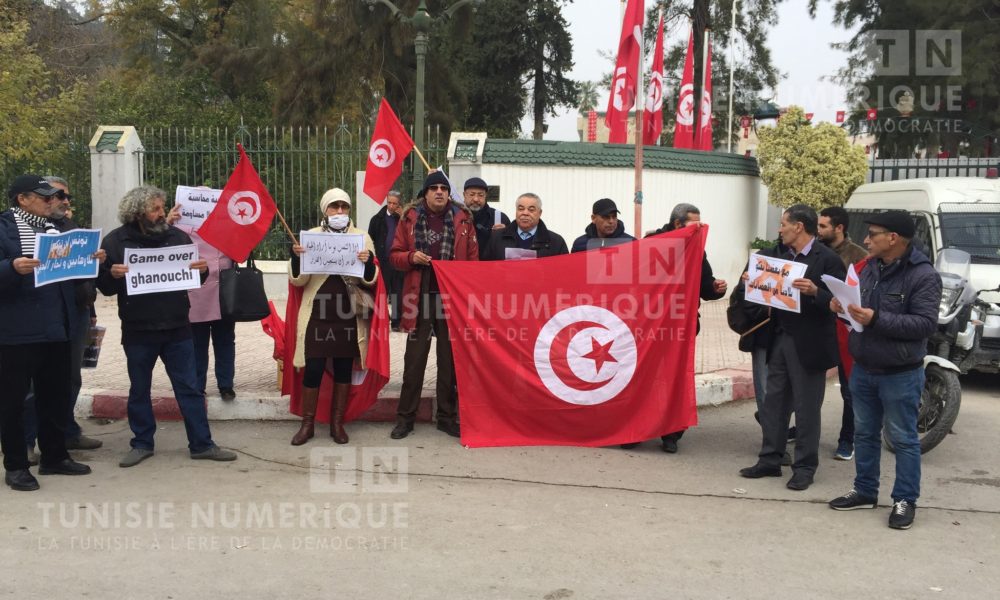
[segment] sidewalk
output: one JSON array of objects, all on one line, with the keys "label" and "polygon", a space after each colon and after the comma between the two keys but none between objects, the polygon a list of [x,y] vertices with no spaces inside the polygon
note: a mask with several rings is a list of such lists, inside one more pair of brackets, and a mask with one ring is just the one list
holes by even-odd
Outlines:
[{"label": "sidewalk", "polygon": [[[210,355],[208,382],[208,416],[214,420],[242,419],[259,420],[298,419],[288,412],[288,397],[281,397],[277,384],[277,367],[272,357],[273,343],[257,322],[236,324],[236,353],[235,402],[222,402],[214,381],[213,360]],[[727,327],[725,312],[727,300],[720,300],[701,304],[701,331],[696,344],[696,379],[698,406],[717,405],[734,400],[754,397],[749,356],[737,349],[738,337]],[[83,385],[77,405],[77,414],[82,417],[125,419],[129,383],[124,354],[120,342],[120,325],[115,298],[99,296],[96,305],[99,324],[107,328],[98,368],[83,371]],[[391,377],[375,406],[361,419],[373,421],[393,421],[402,381],[405,333],[391,333]],[[163,418],[180,418],[163,365],[159,363],[154,371],[152,395],[157,416]],[[433,399],[436,376],[435,352],[431,348],[422,397]],[[430,421],[431,404],[422,401],[418,420]],[[279,314],[284,314],[284,300],[274,300]]]}]

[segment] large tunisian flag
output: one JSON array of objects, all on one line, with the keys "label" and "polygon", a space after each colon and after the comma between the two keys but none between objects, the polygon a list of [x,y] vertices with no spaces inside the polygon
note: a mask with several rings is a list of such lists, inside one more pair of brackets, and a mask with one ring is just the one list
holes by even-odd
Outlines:
[{"label": "large tunisian flag", "polygon": [[628,0],[622,27],[615,68],[611,85],[611,92],[605,118],[605,123],[609,130],[609,143],[627,143],[628,118],[629,112],[634,103],[637,92],[639,73],[639,58],[641,53],[642,35],[642,28],[644,16],[644,0]]},{"label": "large tunisian flag", "polygon": [[[389,330],[387,294],[381,275],[377,280],[374,313],[372,319],[364,371],[358,368],[357,362],[352,373],[352,385],[345,415],[345,422],[353,421],[365,413],[375,402],[379,393],[389,379]],[[281,395],[290,395],[290,412],[301,416],[301,401],[303,369],[294,369],[293,360],[297,338],[297,320],[304,289],[289,284],[286,308],[282,386]],[[328,368],[322,378],[315,419],[322,423],[329,423],[333,388],[333,374]]]},{"label": "large tunisian flag", "polygon": [[633,442],[684,429],[697,423],[694,382],[694,351],[700,274],[707,226],[685,228],[628,244],[536,260],[476,263],[444,260],[433,264],[447,312],[459,392],[462,443],[469,446],[540,445],[600,446]]},{"label": "large tunisian flag", "polygon": [[375,127],[371,139],[363,189],[365,193],[376,202],[382,203],[394,183],[402,172],[403,162],[415,144],[384,97],[381,102]]},{"label": "large tunisian flag", "polygon": [[237,262],[245,261],[253,249],[265,236],[277,211],[275,204],[242,146],[238,144],[240,156],[238,163],[226,184],[215,207],[198,231],[198,235],[206,242]]}]

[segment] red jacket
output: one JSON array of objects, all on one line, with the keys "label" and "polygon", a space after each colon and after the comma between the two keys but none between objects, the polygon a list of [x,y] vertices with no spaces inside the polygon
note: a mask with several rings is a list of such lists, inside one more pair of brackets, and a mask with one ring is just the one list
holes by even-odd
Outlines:
[{"label": "red jacket", "polygon": [[[390,262],[395,269],[405,273],[401,301],[401,318],[400,325],[403,330],[409,332],[416,329],[417,310],[420,305],[419,301],[420,285],[422,270],[413,268],[412,257],[416,250],[414,235],[414,230],[417,219],[417,210],[425,201],[421,201],[406,208],[397,227],[390,253]],[[467,208],[451,200],[448,208],[452,211],[455,231],[453,260],[478,260],[479,254],[475,227],[471,213]]]}]

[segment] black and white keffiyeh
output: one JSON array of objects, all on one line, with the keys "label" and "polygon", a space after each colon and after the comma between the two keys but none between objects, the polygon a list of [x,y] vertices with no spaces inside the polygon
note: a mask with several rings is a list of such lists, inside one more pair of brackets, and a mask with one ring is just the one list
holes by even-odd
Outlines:
[{"label": "black and white keffiyeh", "polygon": [[13,207],[12,212],[17,226],[21,244],[22,255],[26,257],[34,257],[35,249],[35,239],[37,233],[59,233],[59,231],[53,223],[46,218],[29,213],[18,207]]}]

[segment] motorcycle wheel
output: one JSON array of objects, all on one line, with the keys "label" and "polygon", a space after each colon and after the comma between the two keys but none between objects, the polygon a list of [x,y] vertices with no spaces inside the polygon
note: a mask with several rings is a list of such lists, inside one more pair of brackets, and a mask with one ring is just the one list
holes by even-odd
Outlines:
[{"label": "motorcycle wheel", "polygon": [[[929,364],[925,369],[925,384],[921,394],[921,399],[918,415],[917,429],[920,438],[921,454],[927,453],[941,442],[951,430],[957,418],[961,402],[961,387],[957,373],[935,364]],[[894,445],[887,432],[883,427],[883,443],[888,450],[895,452]]]}]

